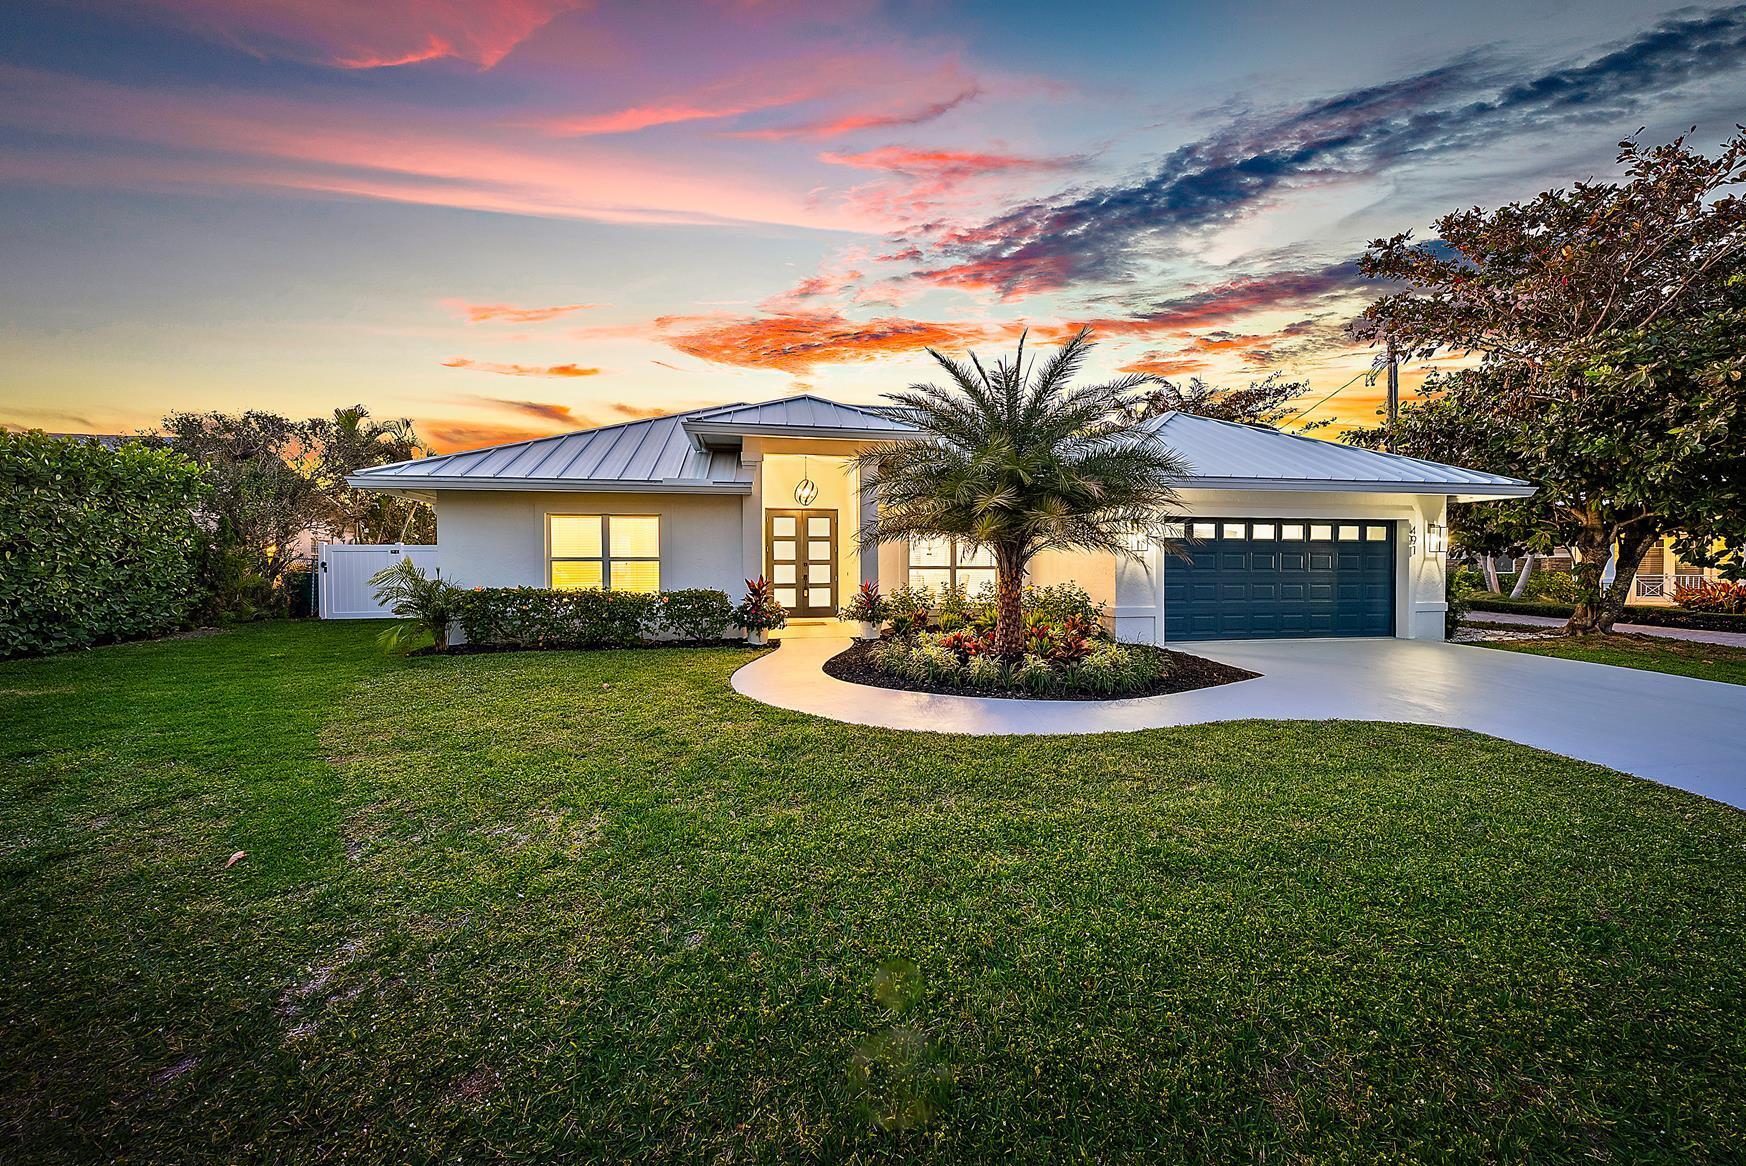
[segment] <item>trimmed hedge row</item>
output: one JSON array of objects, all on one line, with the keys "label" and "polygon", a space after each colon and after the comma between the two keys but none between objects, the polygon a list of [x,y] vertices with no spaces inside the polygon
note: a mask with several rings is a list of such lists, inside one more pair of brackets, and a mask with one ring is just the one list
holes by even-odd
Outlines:
[{"label": "trimmed hedge row", "polygon": [[0,433],[0,657],[39,654],[166,633],[185,626],[198,595],[196,569],[199,534],[194,513],[207,488],[200,467],[183,455],[130,442],[113,449],[92,441],[50,437],[42,431]]},{"label": "trimmed hedge row", "polygon": [[[1746,633],[1746,615],[1694,612],[1679,608],[1642,605],[1626,605],[1618,622],[1688,629]],[[1468,601],[1471,611],[1523,614],[1568,618],[1574,609],[1571,605],[1550,602],[1474,596]]]},{"label": "trimmed hedge row", "polygon": [[667,634],[683,640],[720,640],[731,622],[731,606],[727,593],[712,589],[688,589],[652,594],[598,589],[570,590],[519,587],[515,588],[482,588],[462,593],[458,620],[468,643],[480,646],[534,648],[559,647],[625,647],[638,645],[654,635]]}]

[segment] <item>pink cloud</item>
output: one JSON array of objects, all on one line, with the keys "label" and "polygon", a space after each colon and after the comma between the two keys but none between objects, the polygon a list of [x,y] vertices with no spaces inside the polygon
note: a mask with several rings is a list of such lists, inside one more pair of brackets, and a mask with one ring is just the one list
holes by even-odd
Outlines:
[{"label": "pink cloud", "polygon": [[839,114],[785,126],[732,132],[729,136],[762,140],[779,140],[795,138],[832,138],[860,132],[918,125],[935,120],[980,95],[980,86],[971,84],[946,97],[917,106],[874,112]]},{"label": "pink cloud", "polygon": [[202,34],[264,57],[282,57],[356,69],[392,67],[451,57],[488,69],[499,63],[511,50],[561,14],[588,5],[587,0],[314,0],[150,0],[147,7]]},{"label": "pink cloud", "polygon": [[589,303],[528,307],[517,307],[506,303],[484,304],[474,304],[458,299],[447,299],[442,302],[472,323],[499,321],[511,323],[534,323],[550,321],[575,312],[596,308],[601,305]]}]

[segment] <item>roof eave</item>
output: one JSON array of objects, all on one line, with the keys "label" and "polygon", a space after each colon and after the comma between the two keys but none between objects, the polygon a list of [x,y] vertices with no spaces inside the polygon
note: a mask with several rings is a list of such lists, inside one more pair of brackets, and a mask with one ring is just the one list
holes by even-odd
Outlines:
[{"label": "roof eave", "polygon": [[413,494],[439,490],[480,491],[615,493],[665,493],[743,495],[751,493],[750,482],[697,481],[680,479],[651,481],[600,479],[479,478],[431,476],[384,480],[366,476],[347,477],[347,484],[354,488]]},{"label": "roof eave", "polygon": [[1202,477],[1190,475],[1182,480],[1179,489],[1253,490],[1260,491],[1413,494],[1459,496],[1476,500],[1532,496],[1539,489],[1531,484],[1432,482],[1394,482],[1351,480]]}]

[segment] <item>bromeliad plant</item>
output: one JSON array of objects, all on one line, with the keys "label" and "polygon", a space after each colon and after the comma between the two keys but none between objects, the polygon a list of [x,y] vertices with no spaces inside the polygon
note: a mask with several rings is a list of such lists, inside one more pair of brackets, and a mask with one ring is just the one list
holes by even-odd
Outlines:
[{"label": "bromeliad plant", "polygon": [[871,623],[877,625],[886,618],[888,608],[885,600],[880,593],[878,584],[870,581],[863,581],[851,601],[839,611],[840,618],[847,621]]},{"label": "bromeliad plant", "polygon": [[785,608],[775,599],[773,586],[762,575],[755,579],[746,579],[747,594],[735,610],[733,616],[735,624],[753,634],[754,638],[762,634],[785,626],[787,613]]},{"label": "bromeliad plant", "polygon": [[861,528],[861,550],[918,537],[949,537],[991,551],[997,567],[995,642],[999,656],[1013,661],[1024,654],[1023,580],[1027,564],[1041,551],[1056,549],[1124,553],[1135,536],[1162,543],[1164,524],[1177,519],[1174,487],[1188,467],[1139,416],[1139,392],[1151,379],[1138,375],[1084,388],[1070,385],[1091,347],[1089,330],[1082,330],[1036,368],[1026,363],[1022,338],[1016,355],[987,370],[972,354],[968,363],[928,350],[950,378],[949,386],[922,384],[888,396],[922,436],[871,447],[857,458],[862,480],[874,490],[879,505],[876,518]]}]

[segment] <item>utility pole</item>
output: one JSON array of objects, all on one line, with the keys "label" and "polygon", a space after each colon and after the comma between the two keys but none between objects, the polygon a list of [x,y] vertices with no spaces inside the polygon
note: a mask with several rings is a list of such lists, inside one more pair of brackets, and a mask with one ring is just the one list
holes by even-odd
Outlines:
[{"label": "utility pole", "polygon": [[[1387,382],[1387,417],[1388,429],[1391,434],[1398,419],[1399,411],[1399,393],[1398,362],[1394,339],[1390,335],[1386,340]],[[1389,449],[1390,442],[1383,447]]]}]

